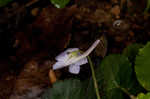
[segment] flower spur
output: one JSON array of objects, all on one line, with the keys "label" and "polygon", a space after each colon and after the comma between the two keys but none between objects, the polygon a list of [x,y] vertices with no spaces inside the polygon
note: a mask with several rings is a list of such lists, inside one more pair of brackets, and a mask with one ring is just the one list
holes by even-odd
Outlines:
[{"label": "flower spur", "polygon": [[96,40],[89,49],[82,54],[81,55],[81,51],[77,48],[68,48],[68,49],[57,56],[56,57],[55,59],[58,61],[53,65],[53,70],[60,69],[64,67],[70,66],[69,67],[69,72],[74,74],[78,74],[80,71],[80,65],[82,65],[88,63],[87,57],[95,48],[98,44],[99,44],[100,40]]}]

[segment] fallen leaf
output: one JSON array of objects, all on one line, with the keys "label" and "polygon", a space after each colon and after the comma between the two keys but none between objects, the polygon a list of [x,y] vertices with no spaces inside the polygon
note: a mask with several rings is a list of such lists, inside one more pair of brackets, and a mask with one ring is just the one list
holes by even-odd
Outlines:
[{"label": "fallen leaf", "polygon": [[49,71],[49,75],[50,83],[53,84],[55,83],[57,79],[55,73],[51,68]]}]

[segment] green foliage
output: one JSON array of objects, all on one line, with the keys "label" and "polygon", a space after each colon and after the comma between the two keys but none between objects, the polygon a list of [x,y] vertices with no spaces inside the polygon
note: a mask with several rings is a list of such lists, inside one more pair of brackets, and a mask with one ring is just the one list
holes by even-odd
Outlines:
[{"label": "green foliage", "polygon": [[47,90],[45,92],[42,96],[42,99],[94,99],[96,98],[95,91],[91,78],[90,80],[83,81],[85,82],[80,82],[79,80],[73,79],[68,79],[70,80],[59,81],[54,84],[52,88],[50,88]]},{"label": "green foliage", "polygon": [[132,70],[130,62],[129,63],[128,58],[122,55],[110,55],[106,57],[102,60],[101,65],[97,70],[96,72],[98,83],[99,81],[99,86],[100,84],[103,88],[103,92],[104,91],[106,97],[104,98],[109,99],[125,99],[124,94],[124,90],[121,89],[131,90],[130,89],[132,86]]},{"label": "green foliage", "polygon": [[[128,46],[124,49],[122,54],[128,57],[129,61],[132,63],[136,62],[135,61],[136,55],[138,55],[139,49],[143,47],[143,45],[141,44],[136,43],[132,44]],[[131,93],[135,95],[140,92],[144,90],[142,86],[141,86],[137,80],[135,74],[132,78],[133,82],[133,87],[130,91]],[[133,67],[132,69],[134,69]]]},{"label": "green foliage", "polygon": [[0,7],[2,7],[8,4],[8,3],[12,1],[13,0],[0,0]]},{"label": "green foliage", "polygon": [[144,46],[141,44],[134,43],[136,44],[132,44],[128,46],[128,47],[123,50],[123,55],[127,56],[130,61],[130,62],[134,62],[135,60],[135,58],[138,53],[140,48]]},{"label": "green foliage", "polygon": [[96,99],[96,95],[94,86],[92,78],[91,78],[87,80],[86,79],[83,83],[82,81],[82,86],[81,90],[82,88],[81,95],[82,93],[82,98],[80,99]]},{"label": "green foliage", "polygon": [[145,10],[145,12],[149,12],[148,11],[150,8],[150,0],[147,0],[147,6]]},{"label": "green foliage", "polygon": [[137,99],[150,99],[150,92],[146,94],[140,93],[139,95],[138,93]]},{"label": "green foliage", "polygon": [[68,4],[70,0],[50,0],[53,5],[58,8],[63,8]]},{"label": "green foliage", "polygon": [[146,89],[150,91],[150,42],[149,42],[143,47],[145,48],[141,48],[139,51],[139,53],[136,58],[135,65],[135,70],[137,78],[141,85]]},{"label": "green foliage", "polygon": [[45,91],[47,92],[43,95],[42,99],[81,99],[81,86],[82,88],[80,81],[78,80],[73,79],[69,80],[61,81],[55,83],[53,86],[54,87],[47,90],[49,91]]}]

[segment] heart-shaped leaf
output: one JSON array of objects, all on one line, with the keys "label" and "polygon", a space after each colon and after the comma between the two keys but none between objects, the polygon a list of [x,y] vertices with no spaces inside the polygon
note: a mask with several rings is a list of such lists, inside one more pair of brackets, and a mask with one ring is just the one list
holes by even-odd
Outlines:
[{"label": "heart-shaped leaf", "polygon": [[82,82],[78,81],[80,80],[72,79],[68,79],[70,80],[59,81],[54,84],[52,88],[50,88],[47,90],[45,92],[42,96],[42,99],[96,99],[95,88],[94,90],[93,80],[89,79]]},{"label": "heart-shaped leaf", "polygon": [[150,91],[150,42],[149,42],[143,47],[145,48],[141,48],[139,51],[139,53],[136,57],[135,66],[135,70],[137,78],[140,84],[146,89]]},{"label": "heart-shaped leaf", "polygon": [[146,94],[142,93],[138,94],[137,99],[150,99],[150,92]]},{"label": "heart-shaped leaf", "polygon": [[127,56],[130,62],[134,62],[135,60],[136,55],[138,54],[140,48],[144,46],[141,44],[133,43],[135,44],[132,44],[126,47],[123,51],[123,55]]},{"label": "heart-shaped leaf", "polygon": [[107,99],[125,99],[125,92],[126,94],[125,90],[128,91],[132,88],[133,83],[132,82],[132,70],[131,65],[127,57],[126,57],[122,55],[108,55],[110,56],[106,56],[102,61],[100,67],[97,69],[96,73],[99,86],[101,86],[101,88],[104,92],[105,95],[104,99],[106,98]]},{"label": "heart-shaped leaf", "polygon": [[52,88],[48,89],[42,97],[42,99],[81,99],[81,89],[82,85],[79,80],[71,79],[69,80],[59,81],[54,84]]}]

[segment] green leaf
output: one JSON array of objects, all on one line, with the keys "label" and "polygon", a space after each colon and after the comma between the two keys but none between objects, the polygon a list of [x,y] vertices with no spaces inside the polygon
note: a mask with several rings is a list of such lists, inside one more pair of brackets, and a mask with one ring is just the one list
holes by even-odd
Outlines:
[{"label": "green leaf", "polygon": [[139,53],[136,57],[135,66],[135,70],[137,78],[139,82],[146,90],[150,90],[150,42],[149,42],[143,47],[145,48],[141,48],[139,51]]},{"label": "green leaf", "polygon": [[150,99],[150,92],[146,94],[140,93],[139,95],[138,93],[137,99]]},{"label": "green leaf", "polygon": [[82,84],[82,92],[81,90],[82,98],[80,99],[96,99],[96,94],[93,82],[93,79],[91,78],[87,80],[85,80]]},{"label": "green leaf", "polygon": [[73,79],[69,79],[71,80],[60,81],[56,82],[53,87],[54,88],[50,88],[47,90],[45,92],[42,96],[42,99],[96,99],[95,88],[94,90],[93,81],[94,80],[90,79],[86,80],[81,83],[79,80]]},{"label": "green leaf", "polygon": [[2,7],[8,4],[8,3],[12,1],[13,0],[0,0],[0,7]]},{"label": "green leaf", "polygon": [[50,0],[53,5],[58,8],[63,8],[68,4],[70,0]]},{"label": "green leaf", "polygon": [[[132,70],[131,65],[127,57],[126,57],[122,55],[108,55],[110,56],[106,56],[102,61],[101,64],[97,70],[96,72],[98,84],[101,86],[101,90],[103,89],[105,95],[104,95],[105,97],[103,98],[108,99],[125,99],[125,93],[127,94],[129,93],[126,93],[127,91],[131,89],[133,84],[132,83]],[[124,91],[125,89],[126,91],[126,92]]]},{"label": "green leaf", "polygon": [[147,7],[146,7],[144,12],[146,12],[147,13],[150,8],[150,0],[147,0]]},{"label": "green leaf", "polygon": [[53,88],[48,89],[44,95],[43,94],[42,99],[81,99],[82,94],[81,93],[81,89],[82,85],[80,81],[79,80],[71,79],[69,80],[59,81],[54,84],[53,87]]},{"label": "green leaf", "polygon": [[130,61],[130,62],[134,62],[135,60],[135,58],[138,53],[140,48],[144,46],[141,44],[133,43],[135,44],[132,44],[127,47],[123,50],[123,55],[127,56]]}]

